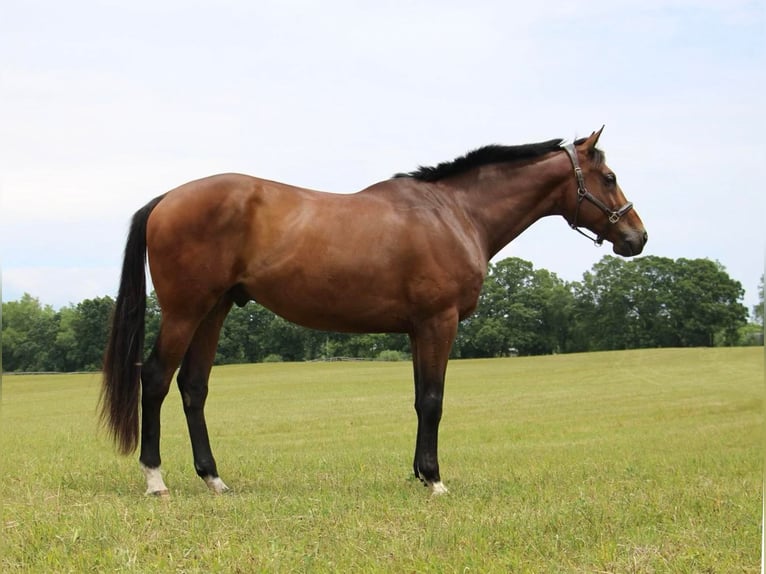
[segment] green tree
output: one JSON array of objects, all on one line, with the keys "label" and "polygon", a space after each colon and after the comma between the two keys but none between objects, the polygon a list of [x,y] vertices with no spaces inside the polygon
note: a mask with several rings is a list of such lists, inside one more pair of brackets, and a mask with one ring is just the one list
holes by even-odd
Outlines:
[{"label": "green tree", "polygon": [[683,259],[675,260],[651,256],[628,261],[605,255],[590,271],[585,273],[582,283],[575,285],[577,332],[582,345],[578,350],[620,349],[665,346],[710,346],[718,344],[731,345],[737,342],[740,328],[746,323],[747,310],[740,302],[744,292],[738,282],[731,279],[720,264],[706,259]]},{"label": "green tree", "polygon": [[45,371],[54,369],[54,356],[55,342],[58,329],[58,317],[51,306],[41,304],[37,298],[25,293],[20,300],[2,303],[2,358],[3,368],[8,371]]},{"label": "green tree", "polygon": [[757,324],[763,326],[764,322],[764,274],[762,274],[759,283],[758,287],[758,291],[759,303],[753,307],[753,316]]},{"label": "green tree", "polygon": [[577,303],[577,325],[578,339],[583,345],[576,350],[601,350],[679,346],[681,342],[674,319],[674,287],[676,264],[672,259],[650,256],[628,261],[611,256],[605,256],[588,272],[584,274],[582,283],[576,284],[574,290]]},{"label": "green tree", "polygon": [[253,303],[249,303],[242,307],[233,307],[228,316],[222,329],[216,360],[217,364],[244,362],[251,363],[260,362],[271,352],[268,344],[269,336],[268,332],[275,315],[260,305]]},{"label": "green tree", "polygon": [[630,342],[630,348],[663,347],[675,347],[681,344],[676,326],[673,320],[673,308],[671,295],[674,291],[674,287],[676,264],[672,259],[654,256],[647,256],[630,262],[628,266],[632,271],[630,278],[632,291],[633,315],[634,319]]},{"label": "green tree", "polygon": [[243,307],[234,307],[230,312],[223,326],[216,358],[216,364],[243,362],[260,362],[269,355],[278,355],[288,361],[297,361],[312,358],[311,354],[320,346],[320,335],[286,321],[256,303],[249,303]]},{"label": "green tree", "polygon": [[111,297],[105,296],[92,299],[86,299],[76,305],[71,327],[75,338],[78,370],[100,370],[102,366],[103,356],[109,332],[109,325],[115,302]]},{"label": "green tree", "polygon": [[230,312],[226,319],[221,331],[215,358],[215,364],[234,364],[252,362],[248,360],[249,356],[248,347],[251,340],[250,327],[250,322],[251,318],[250,313],[243,308],[234,307]]},{"label": "green tree", "polygon": [[306,356],[306,351],[305,347],[306,337],[305,329],[294,324],[278,316],[274,315],[271,320],[266,331],[268,338],[260,337],[259,339],[262,344],[266,355],[279,355],[286,361],[302,361]]},{"label": "green tree", "polygon": [[554,274],[546,270],[535,270],[531,262],[511,257],[490,265],[483,287],[476,313],[461,325],[453,355],[465,357],[487,357],[508,355],[512,349],[516,349],[522,354],[538,354],[564,351],[568,344],[569,330],[574,301],[569,287]]},{"label": "green tree", "polygon": [[68,372],[83,370],[83,366],[80,361],[77,338],[75,331],[74,324],[76,319],[77,311],[75,306],[70,305],[61,309],[58,313],[59,323],[54,346],[54,357],[52,369],[57,371]]},{"label": "green tree", "polygon": [[675,280],[673,286],[673,291],[675,310],[675,323],[684,346],[712,346],[718,343],[725,345],[737,344],[738,330],[747,323],[747,310],[740,302],[744,295],[744,291],[740,283],[730,278],[721,264],[707,259],[678,259],[676,265]]},{"label": "green tree", "polygon": [[633,305],[629,286],[632,282],[626,261],[610,256],[605,256],[588,272],[584,273],[582,282],[574,286],[576,305],[575,317],[577,321],[574,351],[624,349],[630,347],[630,329],[629,322],[634,318]]},{"label": "green tree", "polygon": [[153,289],[147,297],[146,303],[145,322],[144,347],[144,358],[147,358],[153,347],[159,334],[159,330],[161,317],[161,312],[156,293]]},{"label": "green tree", "polygon": [[375,358],[383,351],[390,350],[406,353],[410,350],[407,336],[400,334],[352,334],[312,330],[289,323],[258,304],[250,303],[241,308],[235,306],[229,314],[223,326],[216,357],[216,364],[251,362],[260,362],[269,356],[279,356],[288,361],[343,357]]},{"label": "green tree", "polygon": [[309,359],[338,357],[377,358],[383,351],[394,351],[405,354],[409,352],[409,341],[405,334],[389,333],[352,334],[318,331],[309,331],[309,335],[318,337],[318,344],[311,345],[312,355],[305,358]]}]

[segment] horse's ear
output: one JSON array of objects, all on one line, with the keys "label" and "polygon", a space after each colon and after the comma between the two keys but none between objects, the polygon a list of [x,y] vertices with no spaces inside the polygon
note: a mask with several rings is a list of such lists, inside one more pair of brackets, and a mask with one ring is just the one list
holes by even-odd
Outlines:
[{"label": "horse's ear", "polygon": [[596,146],[605,126],[601,125],[603,126],[597,131],[591,133],[591,135],[583,140],[580,140],[588,157],[592,157],[596,152]]},{"label": "horse's ear", "polygon": [[601,125],[603,126],[596,132],[594,132],[586,139],[587,149],[590,151],[594,150],[597,144],[601,134],[603,132],[605,125]]}]

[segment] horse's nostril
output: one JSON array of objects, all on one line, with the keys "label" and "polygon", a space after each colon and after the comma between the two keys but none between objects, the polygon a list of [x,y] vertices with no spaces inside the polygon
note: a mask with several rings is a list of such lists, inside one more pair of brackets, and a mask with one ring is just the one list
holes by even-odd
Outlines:
[{"label": "horse's nostril", "polygon": [[645,230],[642,237],[643,238],[643,242],[645,245],[648,240],[648,234]]}]

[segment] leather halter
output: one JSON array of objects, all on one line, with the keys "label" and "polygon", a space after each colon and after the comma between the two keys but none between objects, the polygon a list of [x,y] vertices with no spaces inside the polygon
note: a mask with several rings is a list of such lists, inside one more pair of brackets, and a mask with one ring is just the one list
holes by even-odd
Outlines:
[{"label": "leather halter", "polygon": [[578,199],[574,217],[570,225],[571,228],[592,241],[598,246],[602,245],[605,237],[598,235],[594,238],[586,233],[577,225],[577,221],[581,204],[583,200],[587,200],[601,210],[607,217],[610,224],[615,224],[626,214],[633,208],[633,202],[628,202],[618,209],[614,210],[610,208],[603,202],[588,191],[585,185],[584,177],[577,158],[577,152],[573,143],[561,144],[561,148],[566,151],[572,163],[577,181],[578,190],[577,188]]}]

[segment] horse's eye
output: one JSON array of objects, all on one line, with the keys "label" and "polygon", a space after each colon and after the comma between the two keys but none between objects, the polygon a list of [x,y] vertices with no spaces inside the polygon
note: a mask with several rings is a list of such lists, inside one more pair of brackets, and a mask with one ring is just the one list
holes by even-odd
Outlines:
[{"label": "horse's eye", "polygon": [[604,175],[604,179],[607,184],[611,185],[615,185],[616,183],[616,176],[615,174],[610,172]]}]

